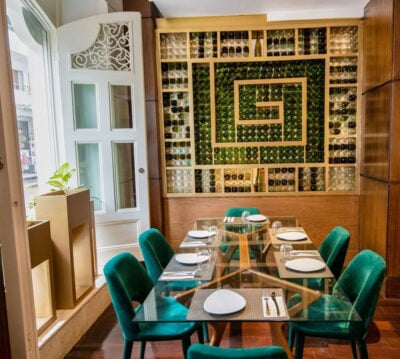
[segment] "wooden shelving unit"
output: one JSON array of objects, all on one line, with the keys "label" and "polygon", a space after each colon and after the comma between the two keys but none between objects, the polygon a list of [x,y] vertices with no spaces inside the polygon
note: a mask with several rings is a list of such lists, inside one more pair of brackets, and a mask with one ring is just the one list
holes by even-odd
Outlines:
[{"label": "wooden shelving unit", "polygon": [[56,302],[55,297],[54,274],[53,246],[50,233],[50,222],[46,220],[44,221],[32,221],[27,224],[28,228],[28,235],[30,254],[32,279],[36,320],[38,335],[44,332],[56,319]]},{"label": "wooden shelving unit", "polygon": [[94,286],[94,267],[95,255],[93,251],[92,210],[89,195],[89,190],[85,189],[70,190],[51,192],[47,194],[36,197],[36,217],[39,219],[46,219],[50,221],[51,236],[54,247],[54,260],[56,304],[57,309],[72,309]]},{"label": "wooden shelving unit", "polygon": [[254,196],[316,194],[356,194],[359,190],[359,172],[360,90],[359,86],[362,37],[361,21],[357,19],[268,23],[265,16],[241,16],[225,18],[158,19],[156,34],[162,153],[162,162],[164,174],[164,197],[207,196]]}]

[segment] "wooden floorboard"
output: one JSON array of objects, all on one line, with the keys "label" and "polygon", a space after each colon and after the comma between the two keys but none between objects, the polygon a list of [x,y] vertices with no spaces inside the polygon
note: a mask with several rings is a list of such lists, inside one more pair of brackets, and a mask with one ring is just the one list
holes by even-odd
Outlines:
[{"label": "wooden floorboard", "polygon": [[[122,335],[117,323],[113,308],[110,306],[81,339],[65,358],[71,359],[84,358],[97,359],[104,358],[109,359],[122,358],[123,340]],[[400,358],[400,300],[386,299],[381,298],[378,303],[373,322],[369,330],[368,345],[369,359],[381,358],[388,359]],[[224,334],[221,346],[230,347],[252,347],[272,344],[268,323],[243,323],[242,327],[228,327]],[[307,338],[305,344],[304,359],[315,359],[319,358],[330,359],[341,359],[352,358],[351,349],[349,343],[345,341],[316,338]],[[180,341],[147,343],[145,358],[158,359],[179,359],[183,358]],[[139,344],[135,343],[133,350],[132,358],[139,358]],[[195,334],[192,339],[192,343],[198,342]]]}]

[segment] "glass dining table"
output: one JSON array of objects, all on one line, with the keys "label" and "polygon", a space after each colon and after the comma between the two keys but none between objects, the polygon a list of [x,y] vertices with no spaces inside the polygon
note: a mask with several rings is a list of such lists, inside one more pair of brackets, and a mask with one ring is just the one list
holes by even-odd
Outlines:
[{"label": "glass dining table", "polygon": [[[320,322],[329,321],[358,322],[362,319],[354,309],[352,304],[336,285],[334,292],[329,294],[314,290],[289,280],[287,274],[285,279],[280,277],[277,269],[281,263],[276,263],[281,257],[273,252],[279,252],[281,244],[271,224],[276,220],[283,226],[278,230],[284,234],[291,231],[299,233],[302,228],[295,217],[266,217],[262,216],[254,216],[254,220],[230,217],[197,219],[185,238],[144,302],[136,309],[135,322],[169,322],[190,321],[207,322],[211,328],[210,345],[219,345],[227,324],[235,322],[269,322],[274,344],[284,347],[290,359],[292,355],[282,328],[284,323],[294,321],[309,321]],[[172,296],[189,310],[180,316],[160,314],[166,312],[161,309],[166,301],[165,296]],[[315,252],[311,240],[304,231],[304,238],[295,240],[290,243],[295,250],[299,247],[299,252],[304,253],[303,259],[310,258],[306,251]],[[295,270],[294,277],[298,278],[310,276],[326,275],[326,265],[318,271],[304,272]],[[311,259],[323,261],[320,257]],[[179,286],[173,287],[179,281]]]}]

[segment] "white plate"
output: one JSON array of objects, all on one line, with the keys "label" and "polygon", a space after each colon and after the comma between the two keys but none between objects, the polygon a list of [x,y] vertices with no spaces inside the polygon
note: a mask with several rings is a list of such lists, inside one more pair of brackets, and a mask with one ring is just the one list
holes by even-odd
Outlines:
[{"label": "white plate", "polygon": [[262,222],[267,220],[267,217],[263,215],[259,214],[257,214],[253,215],[247,216],[247,220],[254,222]]},{"label": "white plate", "polygon": [[295,271],[304,272],[313,272],[321,270],[325,268],[325,263],[319,260],[311,258],[299,258],[297,259],[289,260],[285,262],[286,269],[287,268]]},{"label": "white plate", "polygon": [[215,235],[215,232],[212,232],[204,230],[193,230],[188,232],[188,235],[193,238],[207,238]]},{"label": "white plate", "polygon": [[219,315],[235,313],[243,309],[246,305],[246,300],[239,294],[233,291],[225,289],[221,289],[215,291],[207,297],[204,303],[204,310],[211,314]]},{"label": "white plate", "polygon": [[307,235],[303,232],[298,232],[295,231],[291,232],[287,232],[279,233],[277,234],[277,238],[281,240],[294,241],[304,240],[307,239]]},{"label": "white plate", "polygon": [[192,265],[205,262],[209,260],[209,256],[207,255],[202,255],[198,256],[197,253],[181,253],[175,255],[175,259],[180,263],[183,264]]}]

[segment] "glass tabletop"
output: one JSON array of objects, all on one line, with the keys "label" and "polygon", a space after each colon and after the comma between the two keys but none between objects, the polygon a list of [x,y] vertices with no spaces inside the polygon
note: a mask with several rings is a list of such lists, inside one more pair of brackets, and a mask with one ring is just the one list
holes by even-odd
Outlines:
[{"label": "glass tabletop", "polygon": [[[175,256],[166,269],[173,268],[178,275],[160,277],[144,302],[137,307],[134,321],[138,322],[221,321],[342,321],[349,322],[362,320],[350,302],[337,286],[330,296],[298,284],[280,278],[271,271],[265,259],[265,248],[270,244],[271,240],[268,230],[273,220],[278,220],[290,227],[299,227],[298,221],[293,217],[271,217],[264,221],[256,222],[244,221],[240,218],[197,219],[193,228],[196,232],[186,236]],[[162,310],[172,300],[178,301],[185,309],[173,314]],[[210,260],[198,262],[184,262],[189,258],[196,258],[208,256]],[[174,289],[173,282],[187,283],[187,287],[180,285]],[[186,242],[194,246],[186,246]],[[183,257],[184,263],[180,263]]]},{"label": "glass tabletop", "polygon": [[[361,319],[346,296],[336,287],[336,292],[331,295],[326,295],[302,286],[250,268],[240,268],[235,271],[231,272],[211,281],[198,281],[193,288],[172,293],[165,297],[165,282],[157,282],[143,304],[138,307],[134,321],[139,322],[222,321],[357,321]],[[161,309],[170,301],[171,296],[189,310],[172,316]],[[213,312],[210,302],[213,294],[218,307],[218,301],[223,301],[226,313],[216,308]]]}]

